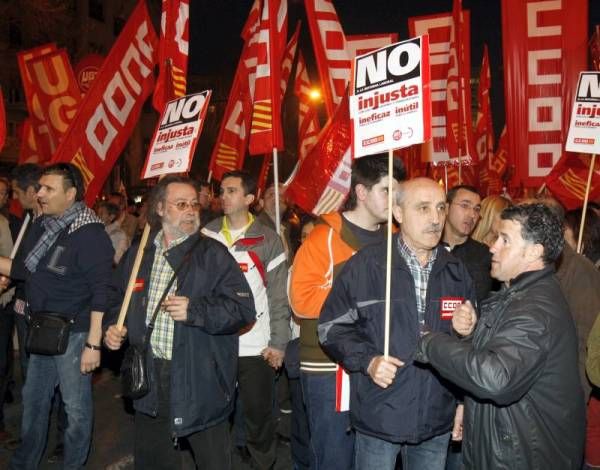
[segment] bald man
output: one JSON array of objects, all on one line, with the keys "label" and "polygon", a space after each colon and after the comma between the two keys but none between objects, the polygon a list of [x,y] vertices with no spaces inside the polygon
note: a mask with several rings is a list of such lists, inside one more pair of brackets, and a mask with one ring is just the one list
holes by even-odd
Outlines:
[{"label": "bald man", "polygon": [[393,236],[392,244],[390,355],[384,358],[384,320],[386,261],[386,242],[369,245],[351,258],[336,279],[321,312],[318,329],[320,342],[327,353],[350,373],[351,381],[350,411],[352,424],[356,432],[354,469],[394,469],[397,456],[401,453],[403,470],[423,469],[444,470],[448,445],[457,408],[455,396],[430,368],[412,363],[419,337],[429,331],[456,334],[473,325],[474,319],[456,307],[465,302],[475,303],[475,290],[465,266],[439,245],[446,215],[446,197],[441,187],[431,179],[418,178],[399,184],[392,213],[400,226],[400,233]]}]

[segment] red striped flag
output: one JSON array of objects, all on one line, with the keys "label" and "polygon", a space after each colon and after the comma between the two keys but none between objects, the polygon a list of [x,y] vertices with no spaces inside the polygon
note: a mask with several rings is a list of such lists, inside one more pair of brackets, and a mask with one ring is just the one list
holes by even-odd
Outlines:
[{"label": "red striped flag", "polygon": [[301,52],[297,63],[294,92],[298,99],[299,103],[298,136],[298,160],[301,161],[305,158],[307,154],[317,141],[321,127],[319,121],[315,104],[311,99],[310,94],[312,86],[307,71],[305,61]]},{"label": "red striped flag", "polygon": [[249,142],[249,155],[256,155],[270,153],[274,148],[283,149],[283,133],[281,123],[281,98],[280,87],[281,65],[284,51],[282,45],[286,43],[287,33],[287,0],[265,0],[263,8],[257,47],[257,58],[254,99]]},{"label": "red striped flag", "polygon": [[254,86],[254,76],[256,64],[256,41],[260,24],[261,0],[255,0],[241,34],[245,42],[237,67],[217,139],[211,157],[209,168],[211,177],[219,181],[225,172],[242,168],[245,156],[250,128],[250,122],[252,110],[252,96],[251,91]]},{"label": "red striped flag", "polygon": [[159,73],[153,97],[153,106],[161,114],[166,103],[171,100],[185,95],[186,91],[188,55],[189,45],[189,0],[162,0],[161,28],[160,41],[158,55]]}]

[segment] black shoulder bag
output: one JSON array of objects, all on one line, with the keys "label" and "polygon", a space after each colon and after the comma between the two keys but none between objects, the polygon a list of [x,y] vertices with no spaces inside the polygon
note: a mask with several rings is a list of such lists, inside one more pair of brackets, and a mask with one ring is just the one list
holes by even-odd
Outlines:
[{"label": "black shoulder bag", "polygon": [[153,331],[156,318],[166,297],[183,266],[188,262],[193,250],[203,237],[201,235],[188,251],[175,271],[155,308],[150,322],[147,327],[142,344],[138,345],[130,344],[124,355],[121,368],[122,395],[131,399],[136,400],[146,395],[150,390],[150,382],[148,374],[148,366],[147,362],[148,348]]}]

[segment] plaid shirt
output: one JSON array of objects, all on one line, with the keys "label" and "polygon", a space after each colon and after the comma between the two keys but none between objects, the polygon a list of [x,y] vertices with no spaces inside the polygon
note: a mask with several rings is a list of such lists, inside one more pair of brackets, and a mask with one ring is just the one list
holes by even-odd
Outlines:
[{"label": "plaid shirt", "polygon": [[[146,325],[150,322],[155,309],[174,272],[169,263],[164,255],[166,251],[180,244],[187,239],[189,235],[185,235],[177,239],[170,242],[166,248],[163,245],[163,232],[161,229],[154,239],[155,253],[149,285],[147,311],[146,312]],[[161,309],[157,315],[154,328],[150,342],[153,352],[154,357],[171,361],[174,331],[174,322],[168,313]],[[175,295],[178,284],[176,279],[167,295]]]},{"label": "plaid shirt", "polygon": [[437,248],[432,251],[428,261],[423,268],[418,259],[411,249],[406,244],[403,240],[402,236],[398,236],[398,251],[408,266],[414,281],[419,323],[421,330],[424,330],[427,291],[427,288],[430,274],[437,255]]}]

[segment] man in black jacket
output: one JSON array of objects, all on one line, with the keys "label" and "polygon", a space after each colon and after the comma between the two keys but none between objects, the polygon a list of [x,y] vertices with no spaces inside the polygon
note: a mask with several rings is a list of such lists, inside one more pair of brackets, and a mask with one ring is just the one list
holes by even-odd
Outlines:
[{"label": "man in black jacket", "polygon": [[[223,245],[199,234],[199,206],[196,189],[190,179],[168,175],[153,190],[149,205],[149,221],[156,230],[151,235],[143,257],[128,311],[127,326],[120,330],[114,324],[106,331],[105,342],[110,349],[118,349],[127,334],[131,343],[140,346],[145,335],[146,327],[156,308],[160,308],[151,337],[148,358],[150,381],[150,393],[135,401],[135,468],[169,469],[180,468],[181,453],[176,450],[179,438],[187,438],[198,467],[209,470],[231,470],[229,426],[228,418],[233,410],[237,372],[238,331],[254,321],[255,315],[252,293],[237,263]],[[127,284],[137,249],[136,245],[126,253],[117,270],[110,303],[118,308]],[[178,265],[182,267],[164,302],[157,305]]]},{"label": "man in black jacket", "polygon": [[425,178],[417,178],[400,184],[393,209],[394,218],[400,223],[400,234],[393,238],[391,279],[390,356],[384,357],[384,304],[386,269],[386,241],[369,245],[350,258],[334,282],[319,318],[319,339],[326,352],[350,373],[350,413],[352,425],[356,431],[354,469],[393,470],[400,453],[404,470],[443,470],[445,465],[447,449],[456,409],[456,400],[452,390],[428,367],[423,367],[413,361],[416,346],[421,335],[428,331],[450,333],[455,325],[454,306],[466,301],[475,302],[475,293],[471,279],[464,265],[439,245],[446,213],[445,193],[435,181]]},{"label": "man in black jacket", "polygon": [[564,244],[561,225],[555,214],[542,204],[526,204],[505,209],[502,214],[499,236],[492,248],[492,276],[505,284],[501,291],[493,294],[481,305],[481,317],[471,338],[459,339],[438,333],[426,334],[418,345],[417,360],[430,364],[445,378],[466,390],[463,449],[465,468],[474,470],[504,468],[519,470],[573,470],[581,468],[585,426],[584,405],[577,364],[577,336],[567,304],[554,273],[554,263],[560,254]]}]

